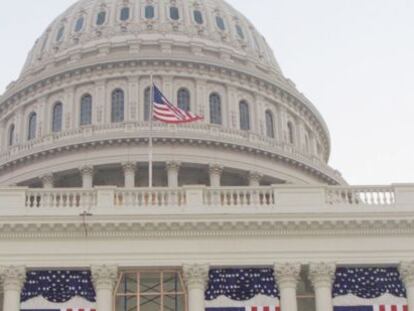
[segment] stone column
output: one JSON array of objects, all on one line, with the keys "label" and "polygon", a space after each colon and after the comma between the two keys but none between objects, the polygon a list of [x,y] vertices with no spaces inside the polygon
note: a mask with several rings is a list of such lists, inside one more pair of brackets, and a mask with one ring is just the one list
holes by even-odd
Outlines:
[{"label": "stone column", "polygon": [[309,278],[314,288],[315,293],[316,307],[316,311],[333,311],[332,294],[332,284],[334,279],[335,273],[335,264],[331,263],[311,263],[309,267]]},{"label": "stone column", "polygon": [[205,311],[205,296],[204,298],[206,284],[208,279],[209,266],[206,264],[187,264],[183,266],[184,279],[187,287],[188,295],[188,309],[191,311]]},{"label": "stone column", "polygon": [[408,307],[408,311],[414,311],[414,261],[410,261],[408,262],[402,262],[399,267],[399,270],[401,278],[405,286],[407,294]]},{"label": "stone column", "polygon": [[281,306],[281,310],[286,311],[297,311],[297,299],[296,294],[297,284],[299,280],[299,277],[301,266],[299,263],[282,263],[274,265],[274,275],[280,291]]},{"label": "stone column", "polygon": [[249,175],[249,186],[254,187],[259,187],[260,185],[260,180],[261,180],[263,176],[260,173],[256,172],[250,172]]},{"label": "stone column", "polygon": [[178,186],[178,174],[180,166],[180,163],[178,162],[172,161],[166,163],[168,178],[168,187],[173,188],[179,187]]},{"label": "stone column", "polygon": [[3,284],[3,296],[4,294],[3,303],[3,311],[20,311],[20,298],[21,290],[23,286],[25,280],[26,274],[25,267],[21,266],[8,266],[2,268],[1,275],[2,280]]},{"label": "stone column", "polygon": [[135,179],[136,163],[132,162],[126,162],[121,164],[124,172],[124,187],[127,188],[134,188],[135,186]]},{"label": "stone column", "polygon": [[80,171],[82,179],[82,187],[85,188],[92,188],[93,186],[93,175],[94,171],[93,166],[84,166],[80,168]]},{"label": "stone column", "polygon": [[43,188],[48,189],[50,189],[54,187],[54,178],[53,173],[49,173],[39,177],[43,185]]},{"label": "stone column", "polygon": [[96,293],[96,302],[97,310],[102,311],[112,311],[114,302],[113,301],[113,292],[115,284],[117,280],[118,270],[117,266],[111,265],[110,266],[104,265],[98,266],[92,266],[91,269],[92,278],[94,285]]},{"label": "stone column", "polygon": [[209,166],[209,170],[210,184],[211,187],[220,187],[221,185],[221,176],[223,171],[223,167],[219,165],[215,164]]}]

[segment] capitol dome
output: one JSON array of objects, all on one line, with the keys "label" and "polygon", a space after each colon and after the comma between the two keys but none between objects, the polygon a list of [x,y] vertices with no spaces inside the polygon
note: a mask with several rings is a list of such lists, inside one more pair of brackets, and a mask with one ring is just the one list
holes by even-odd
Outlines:
[{"label": "capitol dome", "polygon": [[245,17],[223,0],[192,1],[178,0],[81,0],[57,17],[39,38],[30,52],[19,79],[11,84],[0,99],[0,123],[3,132],[0,159],[0,183],[6,185],[72,187],[106,185],[135,187],[148,185],[148,155],[150,83],[151,74],[166,97],[181,108],[203,116],[203,121],[185,125],[154,124],[154,185],[159,187],[197,184],[235,186],[256,184],[260,185],[281,184],[345,184],[341,175],[327,165],[330,152],[330,138],[325,122],[312,103],[303,96],[289,79],[285,78],[266,40]]}]

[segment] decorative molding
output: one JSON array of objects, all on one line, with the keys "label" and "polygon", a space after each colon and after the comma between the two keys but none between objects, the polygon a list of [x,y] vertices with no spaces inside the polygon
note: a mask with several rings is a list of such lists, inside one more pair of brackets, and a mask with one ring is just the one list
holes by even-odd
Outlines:
[{"label": "decorative molding", "polygon": [[209,266],[208,264],[184,264],[183,267],[183,274],[185,282],[189,289],[194,288],[198,288],[204,290],[208,282]]},{"label": "decorative molding", "polygon": [[297,284],[300,278],[301,264],[299,263],[295,263],[291,262],[293,263],[276,263],[274,266],[274,273],[275,279],[280,289],[281,288],[295,288],[296,290]]},{"label": "decorative molding", "polygon": [[167,171],[171,171],[170,170],[174,171],[178,171],[180,169],[181,163],[177,161],[169,161],[167,162],[166,163],[166,167]]},{"label": "decorative molding", "polygon": [[220,175],[223,173],[224,167],[220,165],[216,164],[210,164],[209,167],[209,174],[214,175],[222,176]]},{"label": "decorative molding", "polygon": [[79,170],[82,176],[84,175],[92,177],[94,173],[94,167],[92,166],[82,166]]},{"label": "decorative molding", "polygon": [[309,278],[314,288],[326,287],[331,288],[334,280],[336,268],[336,265],[333,263],[322,262],[320,263],[311,263],[309,266]]},{"label": "decorative molding", "polygon": [[137,165],[135,162],[124,162],[120,165],[122,166],[124,172],[135,172]]}]

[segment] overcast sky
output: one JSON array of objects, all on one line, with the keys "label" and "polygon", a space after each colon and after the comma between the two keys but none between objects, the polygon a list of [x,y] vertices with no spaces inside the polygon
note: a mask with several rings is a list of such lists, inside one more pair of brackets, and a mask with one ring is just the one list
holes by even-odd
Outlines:
[{"label": "overcast sky", "polygon": [[[297,86],[317,107],[327,122],[331,134],[332,150],[330,165],[342,172],[347,181],[352,184],[387,184],[414,181],[414,0],[227,0],[247,16],[265,37],[273,49],[285,75],[293,80]],[[17,78],[26,56],[34,41],[54,18],[75,0],[21,0],[4,2],[0,11],[0,38],[2,42],[0,52],[0,94],[8,83]]]}]

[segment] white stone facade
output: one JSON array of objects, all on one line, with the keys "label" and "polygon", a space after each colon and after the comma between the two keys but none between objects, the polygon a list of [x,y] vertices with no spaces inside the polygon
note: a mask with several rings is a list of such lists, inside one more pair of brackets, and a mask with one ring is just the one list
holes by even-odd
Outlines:
[{"label": "white stone facade", "polygon": [[[332,309],[331,286],[335,267],[346,265],[398,265],[407,290],[409,311],[414,311],[414,209],[414,185],[368,186],[348,186],[339,173],[328,166],[330,141],[328,129],[317,110],[282,73],[269,47],[248,20],[222,0],[191,1],[179,0],[80,0],[51,24],[32,49],[19,79],[11,84],[0,100],[0,273],[3,288],[3,310],[19,311],[19,294],[27,271],[34,269],[82,268],[91,270],[97,297],[97,311],[116,311],[113,293],[118,275],[129,269],[175,269],[182,274],[186,289],[185,311],[203,311],[206,280],[209,267],[273,267],[280,290],[282,311],[312,310],[327,311]],[[154,124],[154,188],[148,189],[148,148],[149,124],[145,116],[146,91],[150,84],[150,76],[175,105],[181,89],[188,91],[191,112],[205,116],[202,122],[184,125]],[[211,97],[214,93],[221,99],[219,122],[212,122]],[[240,102],[248,103],[248,130],[241,116]],[[311,301],[296,299],[305,289],[311,294]],[[91,98],[91,105],[82,105],[86,93]],[[146,7],[153,7],[154,17],[146,16]],[[123,93],[122,108],[118,105],[120,96],[117,90]],[[121,15],[123,7],[129,9],[127,17]],[[269,124],[267,115],[270,111],[273,119]]]}]

